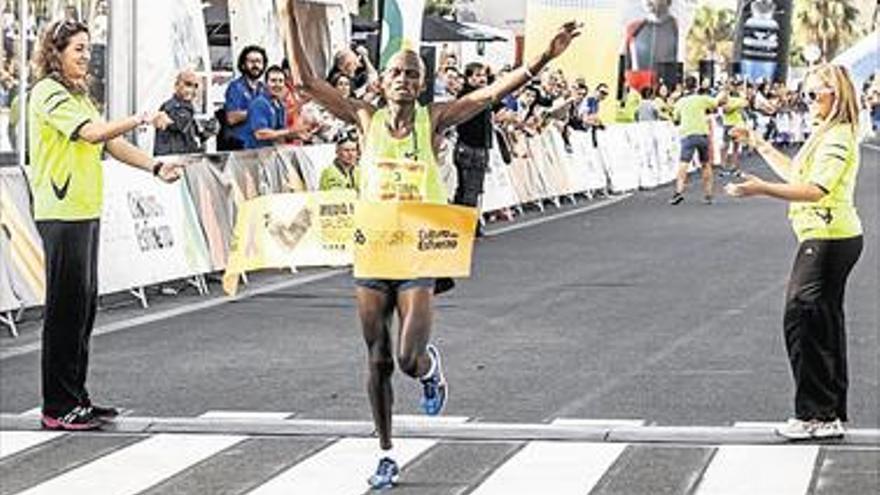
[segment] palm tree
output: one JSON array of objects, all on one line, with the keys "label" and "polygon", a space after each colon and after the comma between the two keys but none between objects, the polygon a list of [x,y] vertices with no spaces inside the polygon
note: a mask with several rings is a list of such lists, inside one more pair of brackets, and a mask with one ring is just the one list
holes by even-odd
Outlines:
[{"label": "palm tree", "polygon": [[455,11],[455,0],[427,0],[425,7],[425,14],[432,14],[446,17],[454,15]]},{"label": "palm tree", "polygon": [[687,38],[687,50],[686,61],[689,68],[694,68],[698,66],[700,60],[708,59],[713,60],[723,60],[728,61],[732,59],[733,47],[736,25],[736,16],[733,9],[716,9],[707,5],[702,5],[697,11]]},{"label": "palm tree", "polygon": [[853,4],[853,0],[798,0],[796,7],[796,26],[801,30],[806,42],[818,45],[822,52],[823,61],[827,61],[833,58],[842,46],[853,40],[858,34],[859,9]]}]

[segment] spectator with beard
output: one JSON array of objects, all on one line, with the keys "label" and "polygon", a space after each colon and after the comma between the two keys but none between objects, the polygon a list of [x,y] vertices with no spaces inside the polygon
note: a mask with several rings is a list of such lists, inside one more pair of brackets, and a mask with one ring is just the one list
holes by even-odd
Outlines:
[{"label": "spectator with beard", "polygon": [[232,150],[243,149],[248,139],[247,132],[248,108],[255,98],[266,91],[265,86],[261,79],[268,61],[267,53],[263,48],[253,45],[244,48],[239,55],[237,66],[241,76],[230,83],[226,91],[224,108],[225,114],[220,120],[225,126],[228,132],[224,132],[218,145],[221,150]]}]

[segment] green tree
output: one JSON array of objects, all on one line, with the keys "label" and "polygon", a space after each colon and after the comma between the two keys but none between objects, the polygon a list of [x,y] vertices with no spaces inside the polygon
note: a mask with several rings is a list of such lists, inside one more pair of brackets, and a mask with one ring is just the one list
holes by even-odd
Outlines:
[{"label": "green tree", "polygon": [[730,61],[733,55],[733,48],[736,25],[736,15],[733,9],[716,9],[707,5],[702,5],[697,11],[692,25],[687,37],[686,62],[689,70],[696,68],[701,60],[708,59]]},{"label": "green tree", "polygon": [[831,60],[841,48],[854,40],[860,33],[858,25],[860,13],[859,9],[854,5],[853,0],[798,0],[795,13],[795,28],[800,30],[800,37],[802,42],[818,45],[822,52],[823,61]]},{"label": "green tree", "polygon": [[428,14],[443,16],[451,16],[455,14],[455,0],[426,0],[425,13]]}]

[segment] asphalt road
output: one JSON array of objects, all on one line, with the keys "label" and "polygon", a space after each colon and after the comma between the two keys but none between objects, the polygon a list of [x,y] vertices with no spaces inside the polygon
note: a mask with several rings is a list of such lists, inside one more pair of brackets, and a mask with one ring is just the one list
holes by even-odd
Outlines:
[{"label": "asphalt road", "polygon": [[[669,188],[643,191],[607,207],[484,238],[477,245],[473,277],[436,301],[435,342],[441,347],[452,396],[445,414],[474,422],[549,423],[560,418],[636,420],[652,426],[728,426],[743,422],[778,422],[792,415],[793,388],[782,340],[783,291],[796,246],[782,202],[767,199],[737,200],[720,196],[714,205],[703,205],[694,185],[685,204],[668,206]],[[90,382],[94,397],[130,409],[136,417],[196,417],[208,411],[286,412],[300,419],[369,421],[364,382],[365,351],[359,335],[350,276],[343,274],[95,337]],[[877,240],[880,152],[864,150],[857,200],[866,231],[865,250],[851,278],[846,301],[849,352],[851,429],[880,428],[880,331]],[[699,493],[712,493],[713,465],[729,456],[713,445],[678,445],[674,440],[657,444],[631,443],[603,469],[591,493]],[[154,487],[150,493],[243,493],[328,445],[326,437],[253,437]],[[530,448],[517,441],[444,441],[421,454],[405,472],[401,493],[467,493]],[[32,463],[50,454],[38,447],[0,461],[1,493],[14,493],[81,464],[64,457],[65,448],[85,459],[98,459],[143,437],[101,434],[56,438],[50,462]],[[880,487],[880,453],[877,448],[820,446],[810,461],[809,492],[865,494]],[[3,338],[0,366],[0,412],[17,414],[39,405],[39,352],[22,352],[38,338],[38,321],[24,324],[20,341]],[[418,386],[397,376],[395,413],[417,414]],[[104,312],[100,323],[124,320],[140,312],[131,308]],[[769,177],[767,168],[751,163],[748,169]]]}]

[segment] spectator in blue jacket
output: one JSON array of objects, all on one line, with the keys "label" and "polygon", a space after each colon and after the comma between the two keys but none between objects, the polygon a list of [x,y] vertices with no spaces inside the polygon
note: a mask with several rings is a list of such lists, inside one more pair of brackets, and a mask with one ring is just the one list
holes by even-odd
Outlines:
[{"label": "spectator in blue jacket", "polygon": [[255,149],[280,144],[289,139],[295,137],[295,130],[287,128],[286,109],[284,103],[286,88],[286,78],[283,70],[278,66],[270,66],[265,73],[267,92],[259,93],[250,103],[247,110],[246,132],[244,134],[244,144],[246,149]]}]

